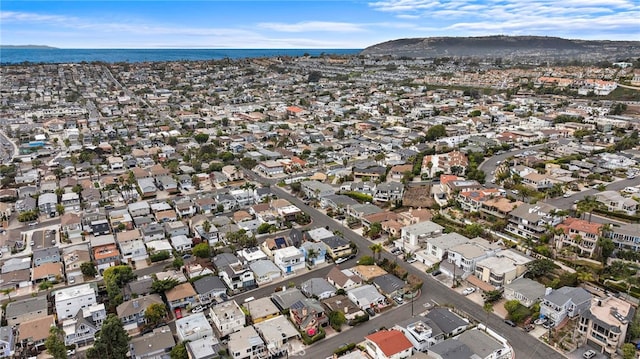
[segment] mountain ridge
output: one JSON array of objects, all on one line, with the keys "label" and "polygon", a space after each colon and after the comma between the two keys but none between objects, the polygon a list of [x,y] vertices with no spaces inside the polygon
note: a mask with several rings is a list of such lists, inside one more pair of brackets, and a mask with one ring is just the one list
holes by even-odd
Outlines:
[{"label": "mountain ridge", "polygon": [[558,37],[536,36],[531,35],[521,36],[513,36],[496,35],[492,36],[468,37],[437,37],[396,39],[376,44],[366,48],[359,54],[374,56],[417,57],[472,57],[491,58],[506,57],[518,58],[523,57],[566,59],[586,59],[590,56],[597,60],[615,57],[640,56],[640,41],[593,40],[567,39]]}]

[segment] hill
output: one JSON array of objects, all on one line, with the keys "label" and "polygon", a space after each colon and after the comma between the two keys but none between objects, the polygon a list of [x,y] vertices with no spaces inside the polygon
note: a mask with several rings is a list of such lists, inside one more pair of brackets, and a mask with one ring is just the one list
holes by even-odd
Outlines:
[{"label": "hill", "polygon": [[544,60],[574,60],[591,61],[633,58],[640,56],[640,41],[573,40],[554,37],[528,36],[485,36],[483,37],[443,37],[399,39],[381,43],[368,47],[361,52],[362,55],[423,58],[456,57],[493,58]]}]

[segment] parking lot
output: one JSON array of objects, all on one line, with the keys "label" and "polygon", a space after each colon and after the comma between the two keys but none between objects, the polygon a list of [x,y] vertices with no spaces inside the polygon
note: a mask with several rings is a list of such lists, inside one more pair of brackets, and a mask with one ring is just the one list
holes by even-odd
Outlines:
[{"label": "parking lot", "polygon": [[33,232],[31,238],[31,244],[32,250],[38,249],[42,249],[56,246],[57,241],[56,238],[56,230],[39,230]]}]

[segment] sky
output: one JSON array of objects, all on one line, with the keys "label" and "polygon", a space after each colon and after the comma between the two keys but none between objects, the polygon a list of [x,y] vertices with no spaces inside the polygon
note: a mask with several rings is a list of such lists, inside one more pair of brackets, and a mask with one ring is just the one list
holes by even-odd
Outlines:
[{"label": "sky", "polygon": [[45,45],[63,48],[246,48],[257,49],[272,48],[329,49],[344,48],[359,49],[382,42],[402,38],[448,36],[527,35],[555,36],[576,39],[621,40],[640,40],[640,0],[414,0],[350,1],[346,0],[232,1],[203,0],[195,1],[162,1],[152,0],[138,1],[116,0],[107,1],[75,0],[58,1],[2,0],[0,4],[0,45]]}]

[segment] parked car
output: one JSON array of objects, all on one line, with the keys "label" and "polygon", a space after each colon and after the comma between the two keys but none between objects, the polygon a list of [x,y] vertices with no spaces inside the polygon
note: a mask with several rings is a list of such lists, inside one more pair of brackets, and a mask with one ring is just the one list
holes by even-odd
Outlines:
[{"label": "parked car", "polygon": [[400,296],[395,296],[393,299],[400,305],[404,303],[404,301],[402,297]]},{"label": "parked car", "polygon": [[510,320],[506,319],[504,322],[512,327],[516,327],[516,323]]},{"label": "parked car", "polygon": [[182,317],[182,312],[181,308],[175,308],[174,312],[176,320],[177,319],[181,319],[183,316]]},{"label": "parked car", "polygon": [[527,324],[529,325],[524,326],[524,328],[523,328],[525,332],[529,332],[533,330],[534,328],[535,330],[535,325],[531,324]]},{"label": "parked car", "polygon": [[375,316],[376,314],[374,310],[375,309],[370,308],[366,308],[365,310],[367,314],[371,317]]},{"label": "parked car", "polygon": [[191,310],[192,313],[199,313],[203,311],[204,309],[204,307],[200,305],[196,305],[198,306],[194,306]]},{"label": "parked car", "polygon": [[437,270],[436,270],[431,273],[433,275],[431,276],[436,276],[441,274],[442,273],[439,269]]},{"label": "parked car", "polygon": [[543,325],[546,321],[546,319],[544,318],[539,318],[534,321],[535,326],[536,325]]},{"label": "parked car", "polygon": [[589,350],[583,354],[583,358],[588,359],[589,359],[593,358],[596,354],[597,353],[593,350]]},{"label": "parked car", "polygon": [[463,296],[464,294],[465,296],[475,292],[476,289],[473,287],[467,287],[469,288],[465,288],[462,292]]},{"label": "parked car", "polygon": [[546,329],[551,329],[553,326],[553,322],[549,321],[545,321],[543,324],[543,327]]}]

